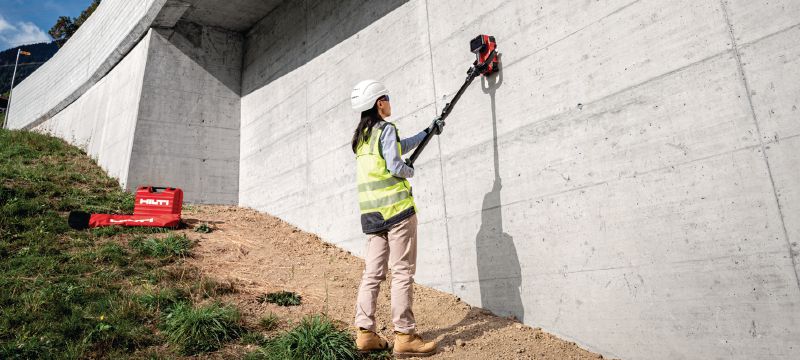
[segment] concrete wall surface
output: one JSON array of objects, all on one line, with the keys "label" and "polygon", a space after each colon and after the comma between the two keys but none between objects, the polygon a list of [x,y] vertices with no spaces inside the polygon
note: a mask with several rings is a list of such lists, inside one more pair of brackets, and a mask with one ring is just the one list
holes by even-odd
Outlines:
[{"label": "concrete wall surface", "polygon": [[413,185],[420,218],[417,282],[456,294],[469,303],[544,329],[604,355],[628,359],[800,359],[800,120],[800,1],[796,1],[516,0],[257,1],[243,0],[141,1],[106,0],[76,36],[49,62],[15,89],[9,127],[45,130],[81,146],[128,189],[144,183],[183,186],[188,202],[237,203],[271,213],[361,256],[367,239],[361,232],[355,182],[355,161],[349,144],[358,116],[349,108],[351,86],[367,77],[382,80],[390,89],[394,120],[402,136],[410,136],[426,127],[458,89],[473,58],[467,42],[479,33],[495,34],[502,52],[502,73],[475,81],[454,110],[443,135],[434,140],[417,162]]},{"label": "concrete wall surface", "polygon": [[30,129],[54,116],[75,101],[108,73],[139,41],[147,32],[166,0],[104,0],[94,13],[55,56],[22,82],[16,86],[12,95],[11,106],[7,127],[14,129],[24,128]]},{"label": "concrete wall surface", "polygon": [[150,47],[132,152],[130,187],[146,184],[181,187],[184,192],[186,201],[198,203],[237,204],[238,200],[238,178],[240,97],[242,45],[242,35],[191,23],[179,23],[173,30],[161,29],[153,32]]},{"label": "concrete wall surface", "polygon": [[109,175],[118,179],[123,187],[128,186],[128,175],[135,130],[137,123],[145,69],[149,50],[150,38],[148,34],[113,70],[70,105],[50,119],[36,126],[33,130],[54,135],[84,149]]},{"label": "concrete wall surface", "polygon": [[353,156],[348,144],[358,117],[349,108],[350,88],[364,78],[378,78],[390,88],[395,121],[402,135],[410,136],[427,125],[461,84],[472,59],[467,42],[480,32],[496,35],[502,53],[503,73],[472,84],[450,117],[444,134],[434,141],[418,161],[412,185],[420,212],[418,282],[454,293],[470,303],[544,329],[606,355],[628,359],[800,359],[800,283],[797,278],[800,235],[800,124],[800,42],[800,1],[786,0],[765,2],[677,0],[541,1],[394,1],[369,3],[351,0],[338,2],[310,1],[280,5],[245,35],[242,85],[239,203],[280,217],[362,256],[366,238],[360,231]]}]

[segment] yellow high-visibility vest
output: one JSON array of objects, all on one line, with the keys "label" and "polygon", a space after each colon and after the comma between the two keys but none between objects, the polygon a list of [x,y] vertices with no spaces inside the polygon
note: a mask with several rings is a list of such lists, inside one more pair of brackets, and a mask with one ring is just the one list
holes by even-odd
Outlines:
[{"label": "yellow high-visibility vest", "polygon": [[[361,141],[356,150],[358,195],[361,217],[362,231],[367,234],[382,232],[414,214],[416,210],[410,183],[406,179],[393,176],[388,170],[381,149],[380,138],[386,126],[395,126],[391,123],[382,121],[373,127],[368,141]],[[399,135],[397,141],[398,153],[401,153]]]}]

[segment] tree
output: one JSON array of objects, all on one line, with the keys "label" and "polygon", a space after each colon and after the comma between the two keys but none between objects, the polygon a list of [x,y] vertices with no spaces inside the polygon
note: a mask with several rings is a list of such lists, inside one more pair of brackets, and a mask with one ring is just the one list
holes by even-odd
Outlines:
[{"label": "tree", "polygon": [[100,4],[102,0],[94,0],[78,17],[72,18],[68,16],[60,16],[53,27],[48,32],[55,42],[61,47],[80,27],[92,14]]}]

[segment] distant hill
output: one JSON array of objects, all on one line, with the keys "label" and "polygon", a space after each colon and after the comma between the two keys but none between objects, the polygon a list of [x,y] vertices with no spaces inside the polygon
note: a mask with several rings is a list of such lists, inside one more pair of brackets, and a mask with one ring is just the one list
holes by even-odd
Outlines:
[{"label": "distant hill", "polygon": [[[9,91],[16,57],[18,48],[30,52],[32,56],[20,56],[20,65],[17,70],[17,74],[15,84],[18,84],[37,69],[45,62],[51,58],[59,49],[55,42],[49,43],[41,43],[16,47],[0,52],[0,94],[4,94]],[[30,65],[23,64],[35,63]]]}]

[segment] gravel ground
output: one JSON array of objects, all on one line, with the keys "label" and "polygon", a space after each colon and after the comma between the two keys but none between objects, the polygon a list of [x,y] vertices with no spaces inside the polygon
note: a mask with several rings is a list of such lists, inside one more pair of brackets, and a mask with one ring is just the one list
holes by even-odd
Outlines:
[{"label": "gravel ground", "polygon": [[[255,324],[262,316],[272,312],[282,319],[281,328],[289,329],[292,322],[312,313],[326,313],[331,318],[352,329],[356,293],[364,263],[361,259],[323,241],[315,235],[304,232],[274,217],[243,208],[224,206],[191,206],[184,210],[184,218],[190,228],[183,230],[191,239],[198,241],[189,264],[196,266],[204,276],[232,284],[237,291],[223,299],[240,307],[246,321]],[[602,357],[536,328],[532,328],[510,319],[495,316],[485,310],[468,305],[453,295],[415,284],[414,307],[420,334],[426,339],[436,339],[441,349],[432,359],[597,359]],[[261,304],[256,299],[258,295],[281,290],[293,291],[303,295],[303,305],[293,307],[281,307],[271,304]],[[382,287],[378,302],[377,320],[380,334],[393,341],[387,280]],[[210,224],[214,231],[206,234],[195,232],[191,228],[202,223]],[[217,354],[226,357],[234,353],[250,350],[250,346],[245,348]]]}]

